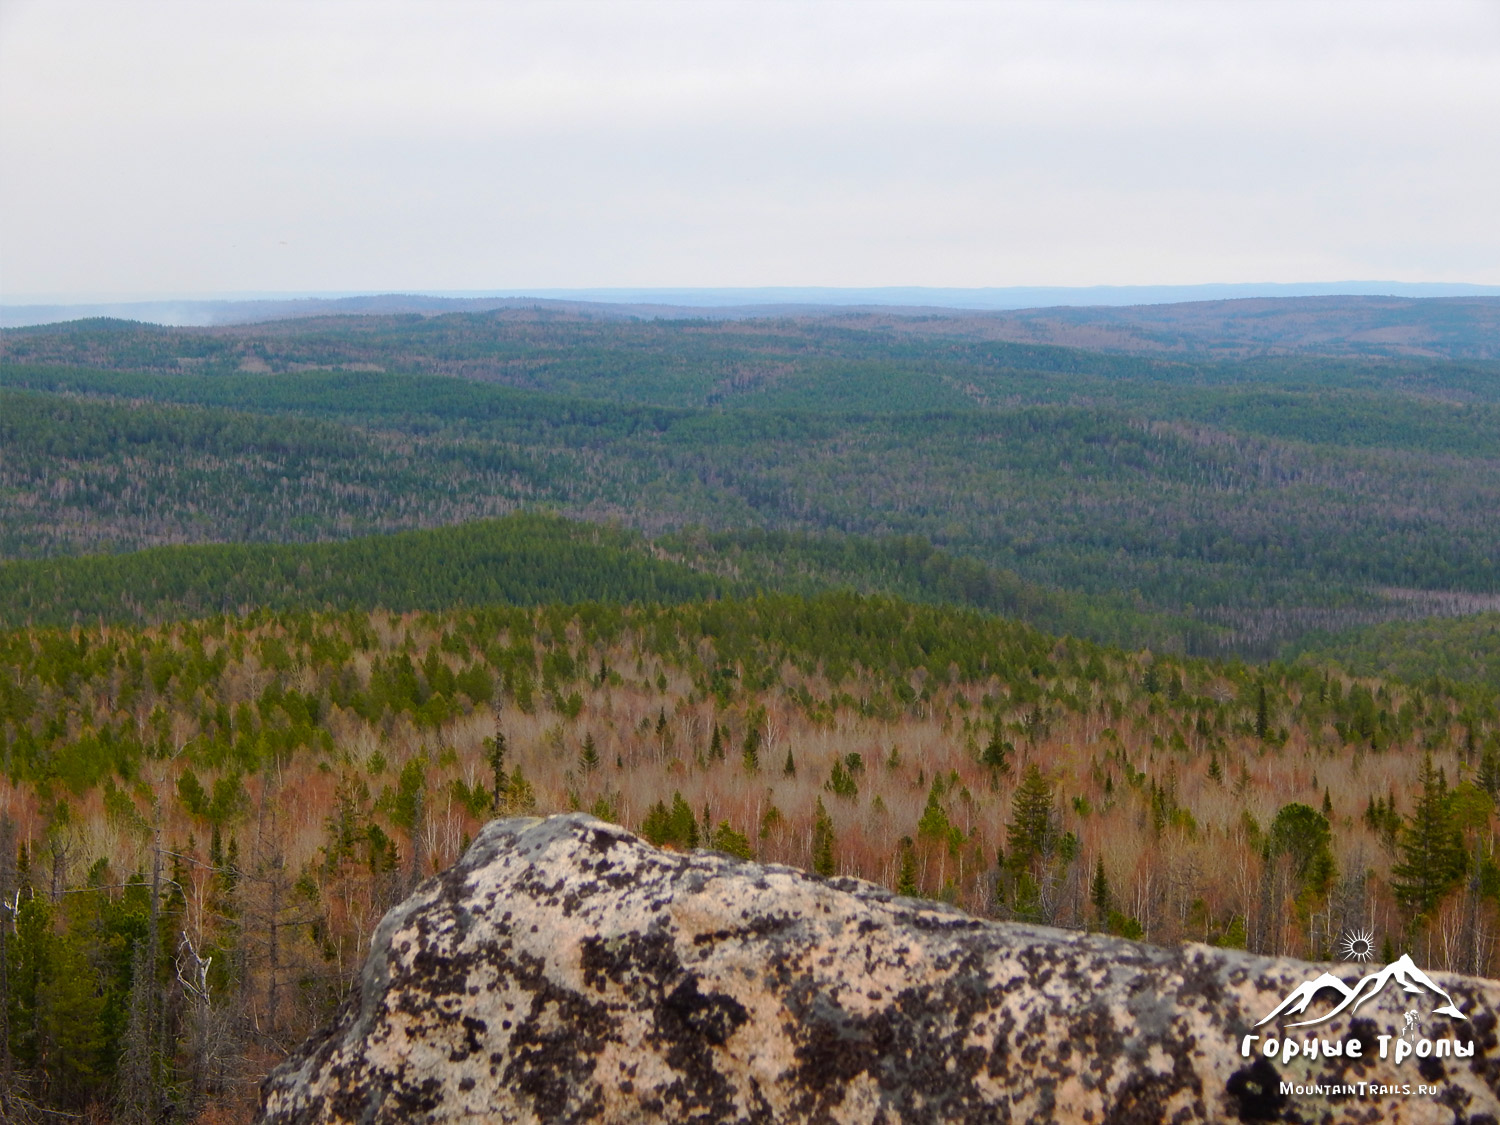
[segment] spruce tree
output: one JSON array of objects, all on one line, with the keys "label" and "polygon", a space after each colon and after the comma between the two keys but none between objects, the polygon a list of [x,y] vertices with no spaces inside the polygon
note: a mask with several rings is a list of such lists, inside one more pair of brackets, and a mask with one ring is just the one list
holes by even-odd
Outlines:
[{"label": "spruce tree", "polygon": [[507,742],[503,732],[497,730],[494,736],[483,741],[483,745],[487,753],[487,761],[492,771],[493,779],[492,810],[497,812],[505,795],[507,780],[505,769],[505,760],[507,749]]},{"label": "spruce tree", "polygon": [[987,744],[981,756],[981,762],[999,774],[1006,774],[1010,772],[1009,757],[1013,745],[1002,737],[1000,726],[997,721]]},{"label": "spruce tree", "polygon": [[1422,790],[1412,814],[1402,826],[1399,837],[1399,861],[1392,867],[1392,888],[1400,904],[1413,915],[1422,916],[1433,910],[1445,895],[1461,882],[1466,866],[1466,854],[1461,831],[1454,825],[1446,779],[1434,766],[1430,753],[1425,756],[1421,774]]},{"label": "spruce tree", "polygon": [[917,867],[914,843],[910,836],[903,836],[899,843],[899,864],[896,891],[900,895],[912,897],[918,895]]},{"label": "spruce tree", "polygon": [[789,747],[783,768],[783,775],[789,777],[796,777],[796,766],[792,750]]},{"label": "spruce tree", "polygon": [[1007,844],[1013,869],[1019,871],[1028,869],[1034,860],[1050,854],[1057,835],[1053,786],[1035,762],[1028,765],[1014,797],[1012,818],[1007,827]]},{"label": "spruce tree", "polygon": [[687,850],[692,850],[699,845],[699,831],[692,809],[678,792],[674,791],[672,806],[667,822],[669,834],[668,838]]},{"label": "spruce tree", "polygon": [[1091,883],[1090,898],[1095,909],[1096,921],[1101,927],[1106,925],[1112,905],[1111,892],[1101,855],[1096,861],[1096,869]]},{"label": "spruce tree", "polygon": [[813,868],[814,873],[820,876],[829,877],[835,873],[836,868],[834,848],[835,836],[833,823],[820,798],[818,798],[815,811],[812,852]]},{"label": "spruce tree", "polygon": [[753,773],[758,772],[759,764],[759,750],[761,743],[761,734],[758,726],[752,725],[747,732],[744,744],[742,757],[744,766],[747,772]]},{"label": "spruce tree", "polygon": [[1477,778],[1479,785],[1493,798],[1500,794],[1500,750],[1492,743],[1482,752]]},{"label": "spruce tree", "polygon": [[587,732],[585,737],[581,752],[579,762],[580,768],[586,773],[590,773],[597,769],[600,761],[595,741],[591,732]]}]

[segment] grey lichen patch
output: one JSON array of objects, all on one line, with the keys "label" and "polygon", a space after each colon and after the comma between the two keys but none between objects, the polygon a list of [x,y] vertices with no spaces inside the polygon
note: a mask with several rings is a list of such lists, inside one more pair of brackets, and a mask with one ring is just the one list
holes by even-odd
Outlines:
[{"label": "grey lichen patch", "polygon": [[[1362,1005],[1357,1016],[1288,1034],[1364,1043],[1363,1056],[1276,1061],[1240,1048],[1246,1033],[1281,1036],[1279,1025],[1253,1026],[1317,967],[1198,946],[1168,949],[1040,927],[987,923],[940,904],[900,897],[855,879],[820,880],[789,868],[745,863],[714,853],[660,853],[623,830],[583,815],[492,822],[456,866],[426,883],[382,921],[355,993],[336,1020],[265,1081],[262,1125],[613,1122],[960,1122],[1464,1122],[1500,1121],[1494,982],[1437,975],[1470,1019],[1429,1018],[1425,1033],[1474,1043],[1473,1057],[1379,1059],[1379,1035],[1399,1035],[1410,1000],[1393,988]],[[1309,1087],[1360,1083],[1432,1092],[1330,1096]]]}]

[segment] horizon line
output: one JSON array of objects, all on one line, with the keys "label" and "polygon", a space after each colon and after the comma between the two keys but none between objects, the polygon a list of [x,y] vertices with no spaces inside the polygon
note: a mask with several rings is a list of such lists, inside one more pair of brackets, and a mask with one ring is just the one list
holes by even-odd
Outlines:
[{"label": "horizon line", "polygon": [[0,329],[30,328],[85,319],[110,318],[169,327],[214,327],[325,315],[473,312],[529,301],[617,308],[629,314],[656,317],[691,310],[734,318],[840,309],[946,313],[1012,313],[1067,308],[1124,308],[1250,299],[1353,298],[1433,299],[1500,298],[1500,286],[1445,282],[1340,281],[1336,282],[1236,282],[1177,285],[1135,285],[971,287],[897,286],[622,287],[455,290],[417,289],[231,293],[191,296],[29,299],[0,297]]},{"label": "horizon line", "polygon": [[379,286],[334,289],[173,291],[140,293],[0,293],[0,307],[62,306],[348,299],[364,297],[405,296],[464,299],[577,299],[586,294],[622,298],[634,295],[727,295],[950,294],[997,295],[1031,293],[1110,294],[1168,291],[1316,290],[1306,295],[1399,296],[1398,290],[1450,290],[1476,295],[1500,295],[1500,283],[1457,281],[1408,281],[1389,279],[1348,279],[1331,281],[1150,282],[1131,283],[982,285],[887,284],[867,285],[795,284],[729,285],[634,285],[514,286],[471,288],[442,288],[426,286]]}]

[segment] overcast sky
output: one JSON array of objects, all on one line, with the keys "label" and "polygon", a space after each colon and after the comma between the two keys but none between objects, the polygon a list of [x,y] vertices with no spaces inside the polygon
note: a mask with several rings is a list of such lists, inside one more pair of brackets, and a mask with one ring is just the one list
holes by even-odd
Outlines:
[{"label": "overcast sky", "polygon": [[0,0],[0,300],[115,298],[265,292],[469,290],[615,286],[876,285],[1015,286],[1375,279],[1500,283],[1500,3],[998,3],[458,3]]}]

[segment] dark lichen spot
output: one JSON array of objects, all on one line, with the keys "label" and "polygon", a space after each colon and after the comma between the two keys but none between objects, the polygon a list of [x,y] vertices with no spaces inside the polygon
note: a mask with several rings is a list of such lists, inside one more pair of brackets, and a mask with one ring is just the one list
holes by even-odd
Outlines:
[{"label": "dark lichen spot", "polygon": [[747,1011],[734,997],[721,993],[704,993],[700,991],[696,977],[687,977],[663,1000],[658,1013],[658,1026],[673,1020],[715,1046],[723,1045],[732,1033],[749,1019]]},{"label": "dark lichen spot", "polygon": [[1274,1121],[1280,1118],[1287,1101],[1286,1095],[1280,1093],[1280,1076],[1274,1067],[1264,1058],[1258,1058],[1250,1065],[1234,1072],[1226,1084],[1226,1091],[1231,1105],[1242,1122],[1257,1122]]}]

